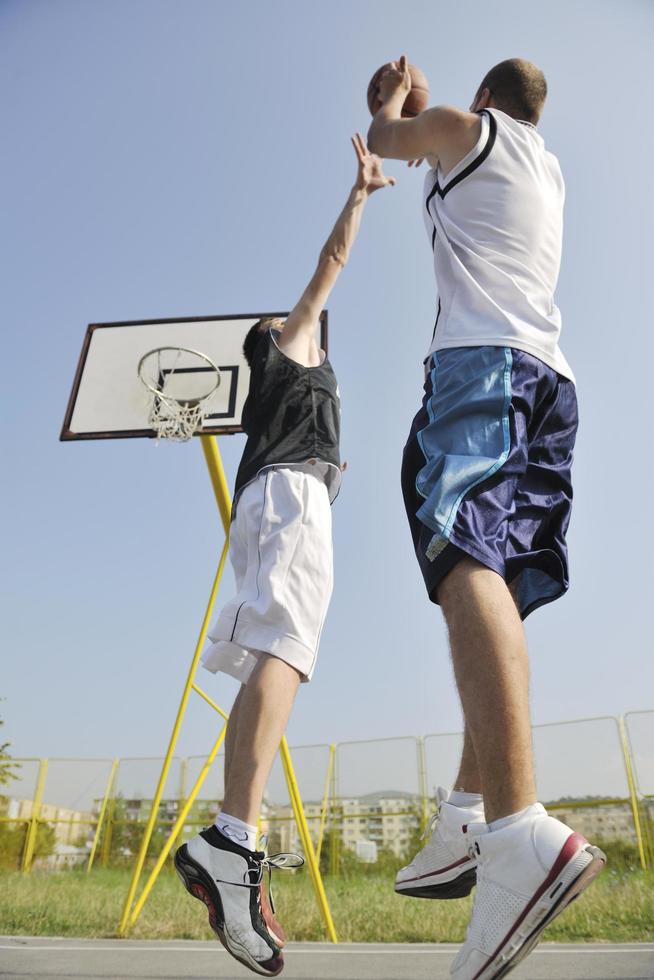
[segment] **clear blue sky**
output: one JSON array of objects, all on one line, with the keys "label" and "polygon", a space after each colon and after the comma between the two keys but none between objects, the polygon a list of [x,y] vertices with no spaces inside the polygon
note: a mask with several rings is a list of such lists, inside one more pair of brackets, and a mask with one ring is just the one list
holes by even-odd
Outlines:
[{"label": "clear blue sky", "polygon": [[[303,287],[355,174],[349,134],[368,125],[365,88],[375,67],[405,51],[430,77],[433,101],[467,106],[486,69],[516,54],[536,61],[546,72],[551,92],[540,128],[547,144],[560,158],[567,184],[564,260],[557,298],[565,319],[561,344],[578,377],[581,411],[570,544],[572,587],[568,597],[534,614],[526,625],[532,652],[534,721],[543,722],[654,707],[651,649],[651,278],[654,262],[651,175],[654,139],[648,115],[654,6],[644,0],[440,5],[432,2],[219,2],[215,0],[4,0],[0,6],[2,173],[3,456],[2,713],[15,755],[157,755],[165,744],[223,540],[199,444],[156,447],[142,440],[60,445],[57,438],[87,322],[289,308]],[[350,466],[335,508],[336,587],[314,683],[302,689],[288,734],[293,744],[459,729],[460,716],[440,613],[427,601],[411,547],[399,486],[400,451],[421,395],[421,361],[432,330],[435,294],[431,259],[420,211],[422,175],[390,163],[399,185],[372,198],[351,261],[329,302],[331,357],[339,375],[343,407],[343,452]],[[214,722],[199,706],[190,713],[181,748],[202,753]],[[232,482],[244,438],[228,436],[220,444]],[[230,681],[204,676],[207,689],[227,706],[235,690]]]}]

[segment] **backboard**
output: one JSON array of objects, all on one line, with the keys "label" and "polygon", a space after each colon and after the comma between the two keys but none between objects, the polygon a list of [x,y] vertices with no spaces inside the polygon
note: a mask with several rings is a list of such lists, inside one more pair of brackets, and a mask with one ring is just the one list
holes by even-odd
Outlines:
[{"label": "backboard", "polygon": [[[241,433],[241,416],[249,385],[249,369],[242,353],[242,345],[249,328],[262,317],[287,317],[287,312],[198,317],[183,317],[163,320],[135,321],[90,324],[87,329],[60,437],[63,441],[93,439],[155,437],[154,429],[148,427],[149,400],[147,392],[138,377],[137,370],[140,358],[150,350],[167,346],[189,348],[207,355],[220,369],[221,384],[210,402],[207,416],[198,435]],[[320,346],[327,351],[327,311],[322,311],[319,322]],[[206,382],[197,366],[187,368],[189,384]],[[183,359],[177,368],[177,374],[185,372]]]}]

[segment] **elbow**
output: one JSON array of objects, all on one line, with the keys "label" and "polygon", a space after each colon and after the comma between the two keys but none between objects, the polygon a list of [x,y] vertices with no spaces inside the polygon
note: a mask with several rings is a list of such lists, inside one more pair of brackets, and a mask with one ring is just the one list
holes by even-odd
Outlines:
[{"label": "elbow", "polygon": [[347,251],[344,247],[333,246],[328,249],[323,249],[318,260],[320,265],[328,265],[332,264],[341,268],[342,268],[346,265],[348,256]]},{"label": "elbow", "polygon": [[382,149],[380,137],[380,125],[373,116],[373,119],[367,134],[367,145],[370,151],[378,156],[382,156]]}]

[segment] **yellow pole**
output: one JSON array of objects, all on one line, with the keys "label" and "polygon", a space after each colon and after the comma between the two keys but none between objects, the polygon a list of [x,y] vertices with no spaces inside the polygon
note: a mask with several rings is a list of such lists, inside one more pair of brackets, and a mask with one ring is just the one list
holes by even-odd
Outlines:
[{"label": "yellow pole", "polygon": [[[106,828],[101,853],[101,866],[104,868],[108,866],[111,855],[112,842],[114,826],[114,821],[116,809],[116,798],[114,793],[109,802],[105,819]],[[120,760],[118,760],[118,769],[120,765]]]},{"label": "yellow pole", "polygon": [[429,818],[429,809],[428,804],[429,800],[426,761],[424,737],[420,735],[417,739],[418,765],[419,775],[419,789],[421,800],[421,829],[423,833],[427,826]]},{"label": "yellow pole", "polygon": [[647,870],[647,862],[644,849],[642,832],[640,821],[639,804],[633,772],[629,743],[623,717],[620,717],[617,721],[628,785],[634,825],[641,865],[643,869]]},{"label": "yellow pole", "polygon": [[138,918],[154,884],[177,837],[181,832],[187,816],[224,740],[227,726],[223,725],[220,733],[204,764],[202,769],[165,843],[157,861],[149,876],[141,894],[129,918],[128,928],[133,927]]},{"label": "yellow pole", "polygon": [[[336,753],[332,771],[331,801],[330,808],[330,874],[334,876],[338,875],[340,871],[340,857],[339,853],[340,843],[340,836],[336,825],[338,818],[338,786],[337,782],[338,766],[338,759]],[[340,814],[342,830],[342,807]],[[337,746],[335,746],[335,751],[337,754]]]},{"label": "yellow pole", "polygon": [[125,934],[130,911],[158,813],[159,806],[167,778],[174,751],[190,694],[197,666],[205,641],[219,585],[221,580],[229,546],[229,539],[226,537],[193,657],[159,779],[152,803],[150,815],[146,826],[124,906],[118,932],[119,937]]},{"label": "yellow pole", "polygon": [[305,857],[321,914],[330,940],[334,943],[338,942],[336,933],[328,902],[310,835],[286,738],[282,737],[280,751],[293,811],[300,835]]},{"label": "yellow pole", "polygon": [[178,802],[180,806],[183,806],[185,800],[188,763],[188,758],[182,758],[180,766],[180,779],[178,795]]},{"label": "yellow pole", "polygon": [[42,759],[40,761],[32,807],[31,817],[26,836],[22,865],[22,872],[26,874],[30,872],[37,840],[38,828],[43,794],[48,767],[48,759]]},{"label": "yellow pole", "polygon": [[87,866],[87,873],[91,871],[94,861],[109,801],[112,796],[119,763],[119,759],[114,759],[111,768],[103,800],[101,805],[96,828]]},{"label": "yellow pole", "polygon": [[193,690],[201,697],[227,722],[229,715],[221,709],[218,705],[207,693],[194,683],[192,685]]},{"label": "yellow pole", "polygon": [[320,816],[319,830],[316,848],[316,859],[319,866],[324,834],[326,820],[329,804],[329,798],[335,750],[335,746],[332,742],[329,747],[329,757],[323,797]]},{"label": "yellow pole", "polygon": [[231,498],[217,441],[215,436],[201,436],[201,443],[217,502],[225,534],[228,535],[231,521]]}]

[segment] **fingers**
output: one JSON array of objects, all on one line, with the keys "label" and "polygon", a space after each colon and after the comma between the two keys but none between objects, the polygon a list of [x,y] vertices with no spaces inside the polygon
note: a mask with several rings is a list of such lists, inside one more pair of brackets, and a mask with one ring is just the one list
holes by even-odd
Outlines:
[{"label": "fingers", "polygon": [[355,135],[358,142],[359,146],[362,156],[368,155],[368,149],[365,141],[361,133],[357,132]]},{"label": "fingers", "polygon": [[364,161],[360,146],[357,141],[356,137],[351,137],[351,142],[353,146],[359,163],[363,164]]},{"label": "fingers", "polygon": [[400,58],[399,65],[399,70],[404,74],[407,70],[407,60],[406,55],[402,54]]},{"label": "fingers", "polygon": [[391,186],[395,186],[396,184],[396,178],[395,178],[391,176],[386,178],[386,183]]}]

